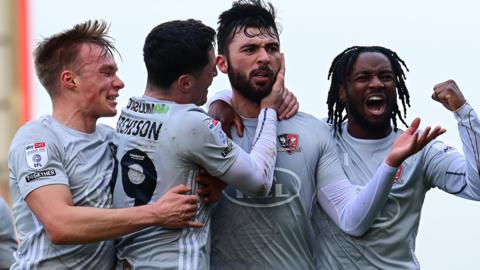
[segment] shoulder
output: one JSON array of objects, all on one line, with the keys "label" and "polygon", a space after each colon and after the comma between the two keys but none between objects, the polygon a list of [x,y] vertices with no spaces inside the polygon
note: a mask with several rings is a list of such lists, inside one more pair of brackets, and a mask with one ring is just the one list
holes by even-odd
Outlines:
[{"label": "shoulder", "polygon": [[175,120],[179,125],[182,129],[189,128],[187,129],[196,128],[207,127],[209,123],[212,119],[203,109],[192,104],[186,104],[179,107],[176,113]]},{"label": "shoulder", "polygon": [[299,133],[301,131],[315,134],[320,135],[330,135],[332,130],[332,126],[327,123],[326,119],[321,120],[310,114],[303,112],[298,112],[296,115],[289,119],[281,121],[279,121],[279,127],[283,128],[283,127],[299,129]]},{"label": "shoulder", "polygon": [[57,141],[57,138],[55,130],[52,126],[52,120],[50,116],[45,116],[35,120],[31,121],[27,123],[18,129],[13,139],[11,145],[11,149],[19,145],[23,145],[27,143],[31,143],[39,141],[47,142],[51,142],[53,143]]},{"label": "shoulder", "polygon": [[113,128],[110,126],[103,124],[98,124],[97,127],[96,132],[98,132],[102,137],[107,138],[105,139],[111,138],[114,136],[115,132],[114,128]]}]

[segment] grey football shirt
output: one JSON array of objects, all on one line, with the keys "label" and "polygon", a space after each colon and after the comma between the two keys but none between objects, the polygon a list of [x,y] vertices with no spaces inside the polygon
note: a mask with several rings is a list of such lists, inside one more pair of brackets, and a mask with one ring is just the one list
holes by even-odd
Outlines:
[{"label": "grey football shirt", "polygon": [[[360,237],[351,237],[341,231],[322,209],[315,207],[313,212],[315,233],[318,246],[316,252],[316,269],[419,269],[420,265],[415,256],[415,240],[418,229],[422,207],[426,193],[429,189],[437,187],[456,196],[472,199],[480,199],[480,178],[478,173],[479,163],[480,124],[477,116],[471,107],[467,104],[454,114],[459,122],[459,129],[466,156],[465,157],[455,149],[437,140],[431,143],[418,153],[404,161],[396,175],[393,186],[385,206],[367,233]],[[366,179],[370,179],[389,152],[393,143],[397,137],[401,135],[402,131],[393,132],[386,138],[375,140],[363,140],[354,138],[348,134],[346,124],[344,124],[342,137],[338,137],[337,145],[342,166],[350,181],[360,189],[366,185]],[[468,170],[470,178],[465,177]]]},{"label": "grey football shirt", "polygon": [[48,185],[56,184],[69,186],[71,192],[74,206],[80,206],[110,208],[112,203],[112,198],[109,183],[112,176],[113,160],[109,146],[114,132],[112,128],[102,125],[98,125],[95,132],[91,134],[82,133],[64,126],[48,115],[28,123],[18,130],[14,138],[9,150],[10,189],[13,201],[13,211],[20,244],[15,255],[15,263],[11,269],[112,269],[114,261],[114,250],[113,241],[108,241],[79,245],[57,245],[52,243],[47,236],[43,226],[26,204],[25,199],[33,190]]},{"label": "grey football shirt", "polygon": [[0,196],[0,269],[8,269],[13,264],[14,260],[13,254],[17,248],[16,234],[14,228],[13,221],[10,209],[5,200]]},{"label": "grey football shirt", "polygon": [[[316,118],[304,113],[299,113],[291,119],[278,122],[277,131],[277,156],[274,180],[270,194],[264,197],[255,197],[249,196],[232,187],[228,186],[224,191],[222,199],[218,202],[212,218],[212,245],[211,257],[212,269],[313,269],[313,237],[310,219],[312,205],[316,203],[315,191],[317,186],[322,186],[341,179],[345,178],[337,159],[335,147],[329,132],[329,127]],[[247,152],[251,149],[258,119],[243,119],[245,128],[243,137],[238,137],[236,131],[232,129],[233,140],[237,143]]]},{"label": "grey football shirt", "polygon": [[[239,148],[230,141],[222,130],[219,122],[210,118],[203,110],[192,104],[179,104],[146,97],[130,99],[127,107],[123,109],[117,124],[117,133],[114,142],[117,147],[118,175],[114,190],[114,206],[118,208],[148,204],[156,201],[172,188],[180,184],[184,184],[192,189],[192,194],[198,193],[195,178],[201,166],[214,177],[224,174],[236,160]],[[120,260],[126,260],[136,269],[209,269],[210,207],[201,201],[194,219],[205,224],[203,228],[168,229],[157,226],[147,228],[119,239],[117,247],[117,255]]]}]

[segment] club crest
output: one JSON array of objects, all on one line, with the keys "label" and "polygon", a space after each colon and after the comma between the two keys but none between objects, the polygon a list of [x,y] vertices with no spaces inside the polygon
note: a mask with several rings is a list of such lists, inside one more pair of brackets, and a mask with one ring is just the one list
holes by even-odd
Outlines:
[{"label": "club crest", "polygon": [[282,134],[278,136],[278,139],[280,143],[280,147],[278,149],[279,152],[286,152],[290,154],[292,154],[296,152],[300,152],[299,143],[299,138],[298,134]]}]

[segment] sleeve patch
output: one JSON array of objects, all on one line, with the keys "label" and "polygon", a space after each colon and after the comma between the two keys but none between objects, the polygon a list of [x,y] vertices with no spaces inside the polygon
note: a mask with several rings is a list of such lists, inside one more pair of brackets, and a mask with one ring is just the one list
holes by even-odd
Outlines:
[{"label": "sleeve patch", "polygon": [[55,169],[49,169],[45,170],[34,172],[26,176],[25,178],[27,182],[30,182],[41,178],[55,176],[56,174],[56,173]]},{"label": "sleeve patch", "polygon": [[228,146],[228,138],[226,134],[223,131],[221,127],[221,123],[217,120],[213,119],[208,123],[208,128],[213,135],[215,139],[216,142],[220,145],[224,146]]},{"label": "sleeve patch", "polygon": [[43,168],[48,161],[48,157],[47,144],[44,142],[36,142],[25,145],[25,151],[27,166],[33,169],[39,169]]}]

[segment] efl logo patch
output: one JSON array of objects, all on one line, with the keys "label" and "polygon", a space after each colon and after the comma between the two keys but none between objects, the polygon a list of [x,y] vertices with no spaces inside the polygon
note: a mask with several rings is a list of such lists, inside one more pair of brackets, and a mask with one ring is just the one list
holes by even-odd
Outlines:
[{"label": "efl logo patch", "polygon": [[394,177],[394,184],[401,184],[403,183],[401,178],[403,174],[403,168],[404,170],[403,164],[401,164],[397,172]]},{"label": "efl logo patch", "polygon": [[45,165],[48,161],[48,157],[47,144],[44,142],[36,142],[29,144],[25,145],[25,147],[26,161],[28,166],[33,169],[39,169],[45,166]]},{"label": "efl logo patch", "polygon": [[47,169],[49,170],[45,170],[36,172],[30,174],[25,177],[26,181],[29,182],[36,180],[40,178],[54,176],[56,175],[56,173],[55,169]]},{"label": "efl logo patch", "polygon": [[300,152],[301,150],[298,146],[299,142],[299,138],[298,134],[283,134],[278,136],[278,139],[280,143],[280,147],[278,149],[279,152],[286,152],[290,154],[292,154],[296,152]]}]

